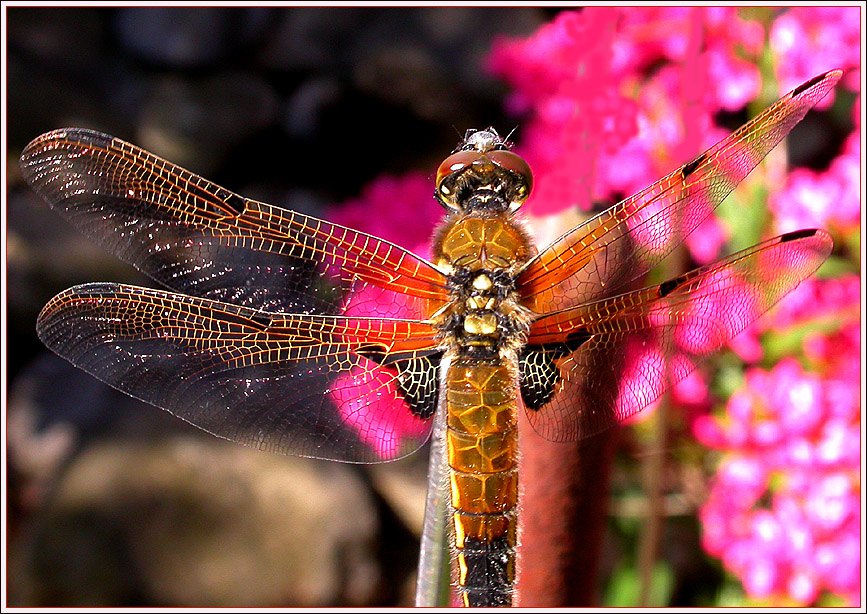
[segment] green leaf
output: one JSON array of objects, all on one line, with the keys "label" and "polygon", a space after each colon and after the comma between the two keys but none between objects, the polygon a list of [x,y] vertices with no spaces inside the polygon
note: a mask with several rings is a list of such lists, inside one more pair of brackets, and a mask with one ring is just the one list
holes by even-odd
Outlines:
[{"label": "green leaf", "polygon": [[[641,581],[638,569],[632,566],[619,565],[614,571],[605,591],[603,602],[603,607],[635,607],[641,602]],[[669,604],[675,582],[674,574],[670,566],[664,561],[658,561],[654,567],[651,574],[649,603],[643,605],[650,607],[664,607]]]}]

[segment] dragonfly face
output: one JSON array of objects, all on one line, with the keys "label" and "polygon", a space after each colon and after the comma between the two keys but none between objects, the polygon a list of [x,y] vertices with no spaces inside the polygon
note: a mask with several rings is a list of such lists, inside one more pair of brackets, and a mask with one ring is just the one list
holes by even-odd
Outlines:
[{"label": "dragonfly face", "polygon": [[532,185],[532,173],[527,163],[521,157],[510,151],[508,143],[501,138],[494,128],[490,127],[484,130],[469,130],[461,144],[438,168],[436,180],[436,197],[447,210],[462,211],[472,208],[487,209],[492,211],[514,213],[529,196]]},{"label": "dragonfly face", "polygon": [[[553,441],[574,441],[609,428],[644,408],[811,274],[831,252],[832,240],[820,229],[785,234],[658,285],[637,290],[628,289],[687,236],[836,83],[841,71],[832,71],[807,82],[696,159],[564,235],[537,254],[515,213],[533,188],[530,168],[492,128],[471,132],[437,170],[436,197],[449,213],[434,239],[433,262],[426,261],[396,245],[361,232],[242,197],[119,139],[86,129],[61,129],[38,137],[23,151],[21,165],[28,182],[60,213],[89,236],[169,289],[157,290],[111,283],[84,284],[60,293],[45,306],[36,325],[41,339],[54,351],[112,386],[164,409],[220,437],[269,451],[351,462],[383,462],[411,453],[429,437],[432,414],[443,405],[448,413],[449,457],[459,578],[468,605],[508,604],[513,573],[517,484],[515,411],[523,403],[534,430]],[[611,348],[619,348],[620,361],[610,361]],[[440,391],[440,370],[446,367],[445,388]]]}]

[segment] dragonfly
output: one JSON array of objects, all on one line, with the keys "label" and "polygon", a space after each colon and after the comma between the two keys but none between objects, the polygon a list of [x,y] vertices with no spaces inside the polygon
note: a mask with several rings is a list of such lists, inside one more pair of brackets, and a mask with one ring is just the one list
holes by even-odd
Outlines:
[{"label": "dragonfly", "polygon": [[658,284],[637,289],[638,282],[693,231],[841,78],[837,69],[807,81],[723,140],[668,175],[562,235],[546,248],[536,249],[519,211],[534,187],[531,168],[493,128],[471,130],[438,168],[433,193],[446,212],[428,260],[372,235],[244,197],[117,138],[87,129],[63,128],[39,136],[22,151],[21,167],[28,184],[80,231],[166,288],[156,289],[107,282],[80,284],[53,297],[38,316],[37,332],[48,348],[113,387],[165,410],[217,436],[266,451],[353,463],[383,463],[412,453],[428,440],[437,411],[444,414],[454,581],[464,606],[509,606],[513,600],[518,527],[518,412],[522,406],[533,429],[551,441],[576,441],[604,431],[642,410],[813,273],[832,251],[832,238],[820,228],[790,232]]}]

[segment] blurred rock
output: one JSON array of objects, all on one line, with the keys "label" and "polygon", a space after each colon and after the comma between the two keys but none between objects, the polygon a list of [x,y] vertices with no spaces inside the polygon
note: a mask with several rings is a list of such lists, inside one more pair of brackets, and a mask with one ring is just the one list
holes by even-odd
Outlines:
[{"label": "blurred rock", "polygon": [[288,134],[295,138],[307,140],[314,137],[322,120],[322,112],[324,108],[333,104],[340,98],[340,85],[335,79],[324,77],[314,77],[302,83],[286,101],[283,124]]},{"label": "blurred rock", "polygon": [[409,457],[398,462],[371,465],[367,470],[372,480],[372,485],[416,538],[420,538],[424,519],[429,450],[427,446]]},{"label": "blurred rock", "polygon": [[7,44],[21,53],[46,63],[60,65],[67,71],[88,70],[95,64],[99,62],[106,37],[103,19],[105,12],[95,8],[49,7],[8,7],[9,17],[15,26],[8,30]]},{"label": "blurred rock", "polygon": [[407,591],[418,556],[418,544],[406,528],[415,525],[424,495],[424,455],[375,468],[371,481],[360,467],[325,461],[278,456],[222,441],[156,408],[110,388],[57,357],[46,353],[12,384],[7,417],[7,440],[11,470],[18,486],[9,494],[16,528],[12,541],[11,603],[23,606],[274,606],[394,605]]},{"label": "blurred rock", "polygon": [[[51,296],[72,285],[89,281],[115,280],[141,284],[147,279],[130,266],[114,257],[75,229],[49,207],[39,196],[23,185],[8,190],[6,199],[7,227],[6,239],[7,255],[6,264],[7,282],[12,290],[4,297],[13,334],[24,333],[34,336],[36,316]],[[16,357],[22,359],[27,355],[18,353]]]},{"label": "blurred rock", "polygon": [[223,7],[204,10],[200,7],[124,7],[118,9],[114,23],[114,30],[122,47],[141,59],[146,61],[179,68],[199,67],[220,61],[243,49],[262,34],[271,18],[272,10],[262,7],[229,8]]},{"label": "blurred rock", "polygon": [[181,79],[172,74],[157,80],[147,94],[135,144],[146,149],[159,152],[162,157],[182,166],[195,168],[198,174],[209,176],[222,164],[227,153],[245,138],[269,125],[277,115],[278,103],[276,93],[268,83],[254,74],[226,72],[202,79]]},{"label": "blurred rock", "polygon": [[[294,7],[280,11],[275,18],[275,27],[264,43],[259,53],[259,61],[270,70],[289,75],[311,71],[332,72],[340,66],[352,39],[369,24],[371,20],[381,19],[389,20],[394,13],[386,14],[382,9],[353,7]],[[397,12],[402,9],[390,9]]]},{"label": "blurred rock", "polygon": [[383,578],[373,548],[378,532],[375,507],[367,491],[351,467],[263,453],[211,439],[172,437],[157,443],[105,442],[88,446],[66,470],[38,523],[22,528],[27,546],[15,575],[16,597],[11,603],[30,606],[134,606],[170,604],[184,607],[374,605]]}]

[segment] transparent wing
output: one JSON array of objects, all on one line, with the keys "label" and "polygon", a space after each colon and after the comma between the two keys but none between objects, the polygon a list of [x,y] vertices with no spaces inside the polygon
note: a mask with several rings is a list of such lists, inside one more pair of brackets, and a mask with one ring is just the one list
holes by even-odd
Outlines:
[{"label": "transparent wing", "polygon": [[418,389],[435,393],[437,384],[436,333],[427,323],[410,320],[271,314],[237,305],[114,283],[97,283],[74,287],[54,297],[41,312],[37,325],[40,338],[51,349],[89,373],[124,392],[162,408],[215,435],[266,451],[353,462],[377,462],[395,459],[416,450],[429,436],[432,412],[422,408],[437,404],[435,398],[418,401]]},{"label": "transparent wing", "polygon": [[524,372],[541,381],[522,381],[522,391],[543,387],[546,371],[538,366],[546,355],[556,366],[549,402],[526,412],[537,433],[553,441],[574,441],[606,429],[643,409],[674,384],[690,373],[702,360],[713,354],[816,270],[832,251],[833,243],[829,235],[821,230],[804,230],[776,237],[714,264],[694,270],[659,285],[563,310],[540,318],[531,325],[528,348],[537,362]]},{"label": "transparent wing", "polygon": [[274,206],[244,198],[120,139],[86,129],[67,128],[44,134],[29,144],[21,156],[21,166],[27,182],[69,221],[97,243],[167,287],[180,292],[272,312],[331,314],[360,313],[422,320],[426,301],[445,297],[445,278],[432,265],[398,246],[366,234]]},{"label": "transparent wing", "polygon": [[526,305],[541,314],[564,309],[609,296],[647,272],[693,231],[791,130],[815,103],[824,97],[839,79],[842,71],[834,70],[814,78],[795,89],[742,127],[687,164],[631,197],[619,203],[562,236],[528,263],[519,276],[517,285]]}]

